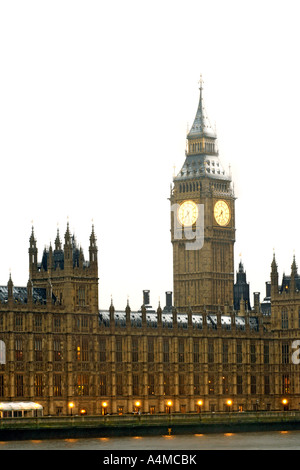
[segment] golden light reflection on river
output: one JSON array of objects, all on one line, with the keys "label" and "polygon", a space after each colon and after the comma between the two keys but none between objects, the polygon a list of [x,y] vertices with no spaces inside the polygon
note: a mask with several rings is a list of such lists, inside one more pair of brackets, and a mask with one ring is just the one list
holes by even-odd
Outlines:
[{"label": "golden light reflection on river", "polygon": [[244,450],[257,450],[261,449],[272,450],[300,450],[300,431],[277,430],[269,432],[213,433],[167,434],[156,436],[152,435],[146,436],[129,436],[117,437],[109,436],[78,438],[40,440],[0,441],[1,450],[100,450],[124,450],[128,451],[141,450],[141,448],[146,451],[153,450],[174,450],[178,451],[183,450],[229,450],[233,449]]}]

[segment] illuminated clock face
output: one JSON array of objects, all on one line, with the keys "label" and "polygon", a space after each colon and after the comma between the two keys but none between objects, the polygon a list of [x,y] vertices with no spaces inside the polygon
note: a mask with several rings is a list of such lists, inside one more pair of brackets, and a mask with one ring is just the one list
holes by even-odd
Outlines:
[{"label": "illuminated clock face", "polygon": [[198,217],[198,208],[195,202],[191,201],[185,201],[185,202],[181,204],[178,210],[178,218],[181,224],[185,226],[189,226],[193,225],[196,221]]},{"label": "illuminated clock face", "polygon": [[225,201],[221,200],[217,201],[214,207],[214,215],[216,222],[221,226],[227,226],[230,220],[230,210],[229,206]]}]

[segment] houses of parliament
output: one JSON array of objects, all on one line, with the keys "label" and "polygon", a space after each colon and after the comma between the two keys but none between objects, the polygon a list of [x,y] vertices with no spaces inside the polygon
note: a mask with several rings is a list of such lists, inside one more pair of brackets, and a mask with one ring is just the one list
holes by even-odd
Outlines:
[{"label": "houses of parliament", "polygon": [[26,287],[15,287],[10,276],[7,285],[0,286],[0,402],[33,401],[43,405],[44,415],[87,415],[141,413],[187,413],[233,411],[300,409],[300,383],[299,364],[293,360],[294,342],[300,339],[300,282],[295,259],[291,260],[291,273],[280,281],[275,256],[270,261],[270,280],[266,282],[266,294],[263,301],[256,292],[252,303],[249,296],[249,286],[241,260],[234,276],[235,200],[231,176],[223,169],[217,147],[217,136],[206,114],[203,102],[203,87],[200,81],[200,97],[193,124],[188,132],[185,157],[181,170],[174,177],[170,195],[170,222],[173,251],[173,292],[167,292],[164,305],[151,308],[149,291],[143,291],[140,311],[132,311],[129,304],[121,311],[114,310],[113,300],[105,311],[98,307],[98,252],[95,231],[91,228],[88,259],[84,255],[67,225],[63,241],[58,230],[53,247],[45,248],[40,258],[33,228],[29,240],[29,279]]}]

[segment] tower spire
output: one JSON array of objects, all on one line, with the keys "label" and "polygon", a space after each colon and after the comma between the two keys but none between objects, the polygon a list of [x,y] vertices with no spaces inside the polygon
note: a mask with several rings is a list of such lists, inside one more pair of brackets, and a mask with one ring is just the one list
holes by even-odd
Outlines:
[{"label": "tower spire", "polygon": [[202,75],[200,75],[199,85],[199,89],[200,93],[198,106],[195,118],[192,126],[187,136],[187,140],[203,137],[207,137],[211,139],[216,139],[217,137],[215,132],[210,122],[206,113],[203,101],[203,82]]}]

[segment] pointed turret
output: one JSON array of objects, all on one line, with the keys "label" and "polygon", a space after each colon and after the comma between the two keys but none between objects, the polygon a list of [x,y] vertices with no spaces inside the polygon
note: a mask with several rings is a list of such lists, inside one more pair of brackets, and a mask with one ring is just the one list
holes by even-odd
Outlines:
[{"label": "pointed turret", "polygon": [[73,250],[72,239],[69,228],[69,222],[67,222],[67,227],[65,235],[64,252],[64,269],[72,268],[73,266]]},{"label": "pointed turret", "polygon": [[295,255],[293,255],[293,261],[291,267],[291,275],[295,277],[296,277],[298,273],[297,272],[297,267],[295,257]]},{"label": "pointed turret", "polygon": [[249,308],[251,311],[250,298],[250,286],[248,282],[247,284],[246,271],[244,270],[244,266],[240,258],[239,268],[236,274],[236,282],[234,285],[234,309],[239,312],[241,301],[243,301],[245,308]]},{"label": "pointed turret", "polygon": [[13,284],[11,276],[11,272],[9,275],[8,285],[7,283],[8,293],[8,302],[11,303],[13,302]]},{"label": "pointed turret", "polygon": [[29,248],[28,253],[29,251],[29,269],[30,279],[32,276],[33,272],[36,272],[37,268],[37,258],[38,252],[36,244],[36,240],[34,236],[34,229],[32,225],[32,230],[31,235],[29,241]]},{"label": "pointed turret", "polygon": [[89,258],[90,266],[93,267],[97,267],[97,250],[98,252],[96,241],[96,237],[94,231],[94,225],[92,225],[92,231],[90,237],[89,254]]},{"label": "pointed turret", "polygon": [[113,300],[111,296],[111,303],[109,308],[110,318],[110,325],[114,325],[114,315],[115,309],[113,304]]},{"label": "pointed turret", "polygon": [[276,294],[278,293],[278,274],[277,265],[275,257],[275,251],[273,254],[273,259],[271,265],[271,298]]},{"label": "pointed turret", "polygon": [[61,242],[59,234],[59,230],[57,227],[57,235],[55,241],[55,250],[58,251],[62,249]]},{"label": "pointed turret", "polygon": [[[195,139],[205,138],[202,142],[204,146],[202,145],[198,150],[204,151],[205,149],[211,152],[214,150],[213,146],[205,148],[206,143],[212,143],[216,140],[217,136],[215,131],[212,127],[208,117],[206,113],[203,101],[203,83],[202,76],[200,76],[200,80],[199,82],[200,86],[199,91],[200,89],[200,94],[198,106],[195,118],[192,126],[187,136],[188,141],[192,141]],[[206,141],[205,137],[207,138],[207,142]]]},{"label": "pointed turret", "polygon": [[127,299],[127,304],[125,309],[126,317],[126,327],[130,327],[131,325],[130,321],[130,317],[131,309],[129,303],[129,299]]},{"label": "pointed turret", "polygon": [[297,265],[296,266],[295,254],[293,257],[293,261],[291,267],[291,277],[290,286],[291,292],[295,292],[296,288],[296,278],[298,278]]},{"label": "pointed turret", "polygon": [[33,284],[30,278],[29,279],[27,285],[27,301],[30,305],[32,303],[33,299]]}]

